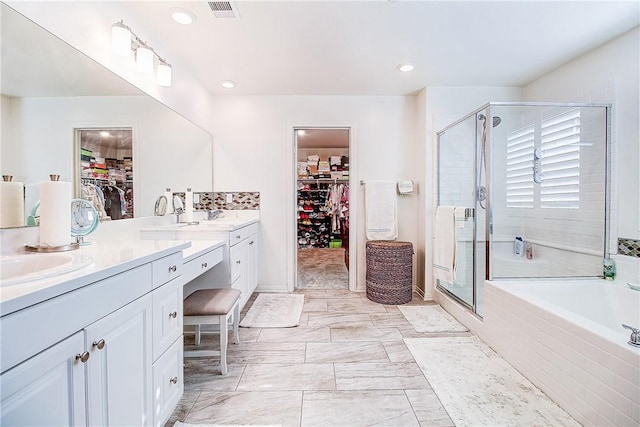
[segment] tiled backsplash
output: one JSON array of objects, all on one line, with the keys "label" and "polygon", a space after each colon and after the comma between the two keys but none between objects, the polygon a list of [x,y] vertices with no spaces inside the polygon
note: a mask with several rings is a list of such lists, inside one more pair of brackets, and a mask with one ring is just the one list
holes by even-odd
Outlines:
[{"label": "tiled backsplash", "polygon": [[633,257],[640,258],[640,240],[620,238],[618,240],[618,255],[623,255]]},{"label": "tiled backsplash", "polygon": [[[230,210],[260,210],[260,192],[194,192],[195,199],[199,195],[199,202],[194,204],[194,210],[197,211],[217,209]],[[184,204],[185,198],[185,192],[176,192],[174,194],[179,196]],[[232,194],[232,203],[226,203],[227,194]]]}]

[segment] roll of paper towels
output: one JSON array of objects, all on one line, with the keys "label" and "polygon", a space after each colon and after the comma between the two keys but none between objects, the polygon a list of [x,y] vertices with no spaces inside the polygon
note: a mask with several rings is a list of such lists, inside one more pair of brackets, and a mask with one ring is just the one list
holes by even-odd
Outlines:
[{"label": "roll of paper towels", "polygon": [[185,212],[186,222],[190,222],[194,221],[193,200],[193,193],[191,190],[191,188],[187,188],[187,190],[185,194]]},{"label": "roll of paper towels", "polygon": [[53,181],[48,182],[41,182],[40,187],[40,205],[39,209],[40,223],[39,231],[40,233],[40,246],[54,247],[68,245],[71,243],[71,182]]},{"label": "roll of paper towels", "polygon": [[2,181],[0,184],[0,226],[4,228],[7,227],[16,227],[25,226],[24,222],[25,218],[24,213],[24,194],[23,183],[19,182],[6,182]]}]

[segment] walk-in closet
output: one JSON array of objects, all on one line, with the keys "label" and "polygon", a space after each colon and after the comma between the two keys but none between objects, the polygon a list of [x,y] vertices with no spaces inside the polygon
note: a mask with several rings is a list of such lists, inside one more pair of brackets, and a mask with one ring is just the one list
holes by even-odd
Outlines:
[{"label": "walk-in closet", "polygon": [[80,186],[76,191],[78,197],[89,201],[95,208],[101,220],[116,220],[134,217],[132,132],[132,128],[101,128],[99,129],[76,129],[76,138],[79,149],[79,160]]},{"label": "walk-in closet", "polygon": [[348,289],[349,247],[349,128],[314,128],[312,129],[297,129],[295,133],[297,152],[297,261],[297,289]]}]

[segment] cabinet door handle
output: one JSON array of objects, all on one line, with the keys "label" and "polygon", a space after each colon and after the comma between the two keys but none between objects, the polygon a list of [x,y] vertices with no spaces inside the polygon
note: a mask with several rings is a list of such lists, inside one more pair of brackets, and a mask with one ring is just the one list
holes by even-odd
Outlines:
[{"label": "cabinet door handle", "polygon": [[241,264],[241,260],[237,260],[236,263],[237,264]]},{"label": "cabinet door handle", "polygon": [[206,263],[202,263],[202,268],[207,268],[208,264],[209,263],[204,262]]},{"label": "cabinet door handle", "polygon": [[234,236],[237,238],[235,239],[239,239],[242,237],[239,235]]},{"label": "cabinet door handle", "polygon": [[103,339],[99,339],[101,340],[95,341],[92,343],[93,347],[97,347],[98,350],[102,350],[103,349],[105,345],[105,340]]},{"label": "cabinet door handle", "polygon": [[176,272],[177,270],[177,266],[175,265],[171,265],[173,266],[169,267],[169,271],[172,272]]},{"label": "cabinet door handle", "polygon": [[81,354],[77,354],[75,357],[75,360],[78,360],[82,362],[82,363],[86,363],[89,360],[90,356],[89,352],[86,351]]},{"label": "cabinet door handle", "polygon": [[254,241],[250,241],[249,245],[253,245],[254,243]]},{"label": "cabinet door handle", "polygon": [[177,376],[172,378],[168,381],[173,384],[177,384],[178,379]]},{"label": "cabinet door handle", "polygon": [[177,316],[177,311],[176,311],[169,313],[169,317],[175,319]]}]

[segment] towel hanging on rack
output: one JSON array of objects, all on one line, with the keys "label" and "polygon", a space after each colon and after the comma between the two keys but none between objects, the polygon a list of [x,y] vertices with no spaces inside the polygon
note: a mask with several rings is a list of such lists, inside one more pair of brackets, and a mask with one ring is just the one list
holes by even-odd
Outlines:
[{"label": "towel hanging on rack", "polygon": [[398,237],[397,210],[396,181],[367,181],[365,191],[366,237],[370,240],[394,240]]}]

